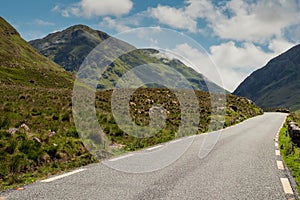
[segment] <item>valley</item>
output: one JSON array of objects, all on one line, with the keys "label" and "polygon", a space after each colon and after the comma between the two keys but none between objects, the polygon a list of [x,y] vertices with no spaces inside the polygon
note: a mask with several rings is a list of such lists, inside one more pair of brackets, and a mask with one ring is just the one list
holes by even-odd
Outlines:
[{"label": "valley", "polygon": [[[22,39],[16,30],[1,17],[0,30],[0,42],[1,46],[0,57],[0,97],[0,160],[2,164],[0,170],[1,190],[33,182],[44,177],[98,161],[84,146],[75,127],[72,112],[72,92],[75,76],[39,53]],[[161,104],[168,112],[166,123],[166,127],[154,136],[147,138],[137,138],[128,135],[119,129],[112,115],[110,103],[114,81],[110,82],[105,81],[106,85],[96,93],[95,104],[98,120],[110,142],[110,150],[104,154],[108,157],[169,141],[175,138],[175,134],[180,124],[180,105],[174,94],[170,90],[162,88],[139,88],[132,97],[131,114],[137,125],[144,126],[149,123],[149,109],[152,105]],[[211,110],[210,97],[205,85],[202,75],[185,66],[178,60],[170,60],[168,65],[179,70],[191,80],[196,92],[201,112],[198,129],[198,134],[208,131]],[[261,109],[245,98],[227,94],[226,114],[224,128],[233,125],[251,117],[262,114]],[[152,62],[161,63],[161,60],[149,55],[154,50],[138,50],[130,55],[126,55],[116,61],[108,68],[107,77],[115,78],[123,74],[116,75],[118,70],[125,72],[125,70],[146,62],[150,59]],[[207,82],[215,86],[215,92],[225,91],[213,83]]]}]

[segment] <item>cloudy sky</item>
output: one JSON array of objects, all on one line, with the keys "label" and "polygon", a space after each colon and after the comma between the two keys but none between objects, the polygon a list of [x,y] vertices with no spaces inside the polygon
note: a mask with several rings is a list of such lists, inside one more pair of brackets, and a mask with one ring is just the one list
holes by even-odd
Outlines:
[{"label": "cloudy sky", "polygon": [[[171,29],[188,36],[202,46],[206,50],[207,55],[185,42],[177,43],[173,50],[195,65],[204,65],[208,68],[216,68],[222,80],[216,79],[213,74],[199,68],[196,69],[231,92],[252,72],[263,66],[272,58],[280,54],[298,43],[300,39],[300,0],[197,0],[166,0],[162,1],[154,0],[47,0],[40,1],[36,0],[20,1],[16,0],[1,1],[0,14],[14,26],[26,40],[30,40],[43,37],[49,33],[64,29],[75,24],[84,24],[98,30],[104,31],[111,35],[141,27],[154,27]],[[212,61],[208,61],[207,54]]]}]

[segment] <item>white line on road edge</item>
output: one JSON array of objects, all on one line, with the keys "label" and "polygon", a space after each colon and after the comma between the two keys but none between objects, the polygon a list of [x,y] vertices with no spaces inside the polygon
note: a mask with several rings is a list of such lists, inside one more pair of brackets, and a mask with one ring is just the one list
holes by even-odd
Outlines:
[{"label": "white line on road edge", "polygon": [[57,176],[47,179],[43,180],[41,180],[41,182],[48,183],[56,180],[59,179],[75,174],[86,170],[87,169],[79,169],[74,171],[73,171]]},{"label": "white line on road edge", "polygon": [[275,150],[275,154],[276,156],[280,156],[280,150]]},{"label": "white line on road edge", "polygon": [[282,161],[277,161],[277,166],[279,170],[284,170],[284,166]]},{"label": "white line on road edge", "polygon": [[288,179],[289,178],[280,178],[281,184],[282,182],[283,189],[286,194],[292,194],[293,195],[294,194],[292,188]]},{"label": "white line on road edge", "polygon": [[278,143],[276,141],[275,143],[275,147],[278,147]]},{"label": "white line on road edge", "polygon": [[164,145],[159,145],[152,147],[145,150],[149,151],[162,147]]},{"label": "white line on road edge", "polygon": [[170,141],[171,145],[173,143],[176,143],[182,140],[183,139],[176,139],[178,140],[174,140]]},{"label": "white line on road edge", "polygon": [[129,157],[133,156],[135,154],[129,154],[119,157],[108,160],[110,161],[115,161]]}]

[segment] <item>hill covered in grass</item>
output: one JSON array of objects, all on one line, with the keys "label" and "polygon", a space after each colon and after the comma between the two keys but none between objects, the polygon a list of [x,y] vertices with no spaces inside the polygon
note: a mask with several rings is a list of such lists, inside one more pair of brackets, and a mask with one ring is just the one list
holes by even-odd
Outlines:
[{"label": "hill covered in grass", "polygon": [[[50,34],[44,38],[31,41],[29,43],[44,55],[63,67],[66,70],[72,72],[77,72],[84,60],[89,54],[91,51],[105,40],[111,37],[107,34],[84,25],[74,25],[62,31]],[[149,63],[165,65],[174,69],[181,73],[191,84],[196,90],[208,91],[208,87],[211,92],[226,92],[224,89],[207,79],[201,74],[183,64],[179,59],[170,59],[162,55],[158,50],[150,49],[138,49],[123,41],[114,38],[114,45],[106,48],[115,48],[114,51],[118,51],[126,49],[130,50],[130,52],[125,54],[114,60],[112,62],[105,71],[99,84],[99,89],[113,89],[118,79],[125,73],[135,67]],[[168,76],[167,72],[161,71],[161,77]]]},{"label": "hill covered in grass", "polygon": [[[23,40],[14,28],[1,18],[0,25],[0,82],[0,160],[1,164],[0,171],[0,190],[32,182],[38,179],[44,178],[53,174],[97,161],[87,150],[79,136],[81,134],[76,130],[72,113],[72,98],[73,76],[47,58],[40,54]],[[152,105],[161,104],[167,111],[166,127],[152,137],[146,138],[136,138],[125,133],[120,129],[115,121],[111,112],[111,102],[112,90],[102,90],[96,92],[95,103],[97,118],[109,141],[110,151],[105,155],[108,156],[138,149],[168,141],[174,138],[180,124],[180,105],[177,98],[170,90],[161,88],[140,88],[131,96],[130,110],[131,116],[138,125],[143,126],[149,124],[149,110]],[[226,127],[262,113],[262,110],[246,99],[228,94],[226,109],[226,114],[224,126]],[[211,118],[211,106],[209,93],[202,91],[195,91],[199,101],[199,108],[201,112],[198,127],[199,134],[207,131]]]},{"label": "hill covered in grass", "polygon": [[67,87],[71,87],[73,82],[71,73],[66,73],[61,67],[42,55],[38,52],[30,45],[26,41],[22,39],[17,31],[9,24],[2,18],[0,17],[0,76],[0,84],[9,84],[13,85],[16,84],[26,86],[58,87],[59,88]]},{"label": "hill covered in grass", "polygon": [[240,84],[233,94],[246,97],[252,100],[261,107],[266,108],[289,108],[293,111],[300,109],[300,51],[300,45],[297,45],[275,58],[269,61],[267,65],[255,71]]},{"label": "hill covered in grass", "polygon": [[43,56],[24,40],[20,36],[18,32],[8,23],[4,19],[0,17],[0,161],[1,165],[0,170],[0,189],[17,184],[26,183],[34,181],[36,177],[44,176],[96,161],[84,147],[75,130],[71,118],[72,113],[71,102],[65,99],[70,97],[74,80],[73,75],[65,70],[49,59]]}]

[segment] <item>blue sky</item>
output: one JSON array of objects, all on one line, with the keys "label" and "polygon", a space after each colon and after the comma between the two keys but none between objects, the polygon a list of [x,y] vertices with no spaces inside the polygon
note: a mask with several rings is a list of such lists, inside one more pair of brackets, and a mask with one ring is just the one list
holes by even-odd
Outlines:
[{"label": "blue sky", "polygon": [[[62,30],[74,24],[84,24],[98,30],[104,31],[111,35],[141,27],[150,27],[167,28],[183,34],[194,40],[206,50],[207,55],[192,46],[187,42],[177,43],[172,50],[196,65],[206,66],[207,70],[196,69],[209,78],[230,91],[234,90],[242,80],[255,70],[263,66],[272,58],[299,43],[300,35],[300,4],[299,0],[214,0],[166,0],[162,1],[154,0],[44,0],[29,0],[23,1],[17,0],[1,1],[0,14],[17,29],[25,40],[30,40],[43,37],[50,33]],[[218,74],[222,80],[218,79],[215,72],[212,68],[217,68]]]}]

